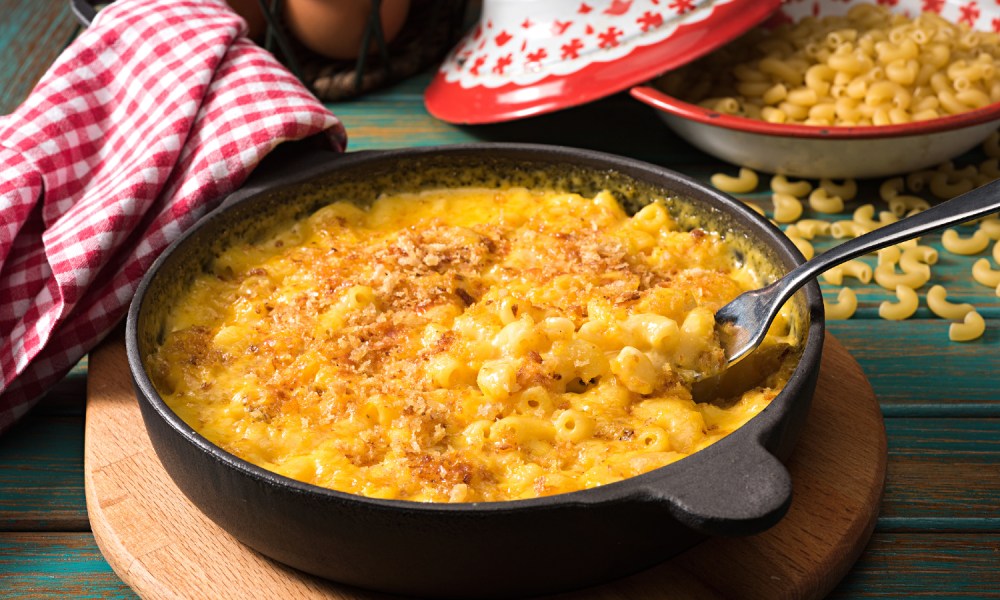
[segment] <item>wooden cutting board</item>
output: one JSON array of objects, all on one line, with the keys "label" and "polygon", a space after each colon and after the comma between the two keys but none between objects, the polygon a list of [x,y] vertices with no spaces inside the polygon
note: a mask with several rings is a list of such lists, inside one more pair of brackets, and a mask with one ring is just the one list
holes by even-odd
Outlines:
[{"label": "wooden cutting board", "polygon": [[[877,400],[861,369],[840,343],[828,336],[818,386],[809,417],[789,465],[795,493],[789,513],[779,524],[762,534],[741,538],[713,538],[658,566],[638,574],[594,588],[562,595],[557,598],[649,599],[738,598],[742,599],[817,598],[826,595],[847,572],[864,548],[874,527],[884,485],[887,454],[885,430]],[[176,487],[161,466],[147,436],[131,386],[123,340],[119,332],[92,353],[89,366],[85,443],[85,491],[91,525],[100,549],[116,573],[143,598],[314,598],[356,600],[386,597],[309,576],[275,562],[241,544],[199,512]]]}]

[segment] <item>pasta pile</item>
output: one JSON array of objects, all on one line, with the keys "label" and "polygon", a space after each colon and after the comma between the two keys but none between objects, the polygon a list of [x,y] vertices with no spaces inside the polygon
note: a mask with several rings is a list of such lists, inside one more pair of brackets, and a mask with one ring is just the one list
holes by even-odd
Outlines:
[{"label": "pasta pile", "polygon": [[[877,193],[887,209],[876,213],[875,203],[862,203],[851,210],[846,206],[860,194],[856,182],[849,179],[842,182],[822,179],[815,186],[808,181],[790,181],[782,175],[775,175],[770,181],[773,219],[808,260],[815,252],[812,241],[820,236],[841,239],[858,236],[928,208],[930,202],[916,194],[927,193],[937,199],[948,199],[1000,178],[1000,132],[995,132],[982,144],[987,160],[960,168],[949,162],[930,169],[884,180]],[[862,284],[874,282],[894,294],[896,298],[880,303],[878,315],[886,320],[904,320],[915,314],[920,302],[918,291],[931,281],[933,268],[939,257],[937,249],[914,239],[879,251],[875,268],[861,260],[852,260],[829,270],[823,275],[824,282],[839,287],[836,302],[825,302],[827,319],[849,319],[858,307],[857,295],[851,287],[844,286],[844,277],[852,278]],[[992,244],[992,258],[979,258],[971,266],[971,276],[975,282],[994,289],[1000,298],[1000,215],[994,214],[975,223],[972,233],[964,236],[956,229],[947,229],[940,237],[940,245],[948,254],[971,256],[986,252]],[[984,317],[969,303],[951,303],[943,286],[933,284],[925,294],[926,307],[936,316],[953,321],[949,329],[950,340],[963,342],[981,338],[986,328]],[[755,171],[742,167],[737,177],[717,172],[710,180],[715,187],[729,193],[746,194],[754,191],[760,183]],[[850,213],[850,218],[830,221],[820,218],[803,218],[807,209],[818,216]],[[765,217],[767,213],[757,205],[747,204]]]},{"label": "pasta pile", "polygon": [[739,40],[686,67],[663,76],[658,85],[670,95],[724,113],[777,123],[792,123],[819,126],[856,126],[897,124],[927,120],[973,110],[1000,101],[1000,34],[972,30],[961,24],[953,24],[930,12],[914,18],[892,13],[882,6],[859,4],[851,7],[845,16],[811,17],[772,30],[756,29]]}]

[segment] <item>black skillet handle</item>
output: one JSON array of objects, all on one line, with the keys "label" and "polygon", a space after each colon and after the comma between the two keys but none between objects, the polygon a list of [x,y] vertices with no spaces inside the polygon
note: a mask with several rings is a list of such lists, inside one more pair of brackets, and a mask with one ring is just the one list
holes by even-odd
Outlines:
[{"label": "black skillet handle", "polygon": [[753,443],[734,452],[713,451],[713,445],[684,460],[686,468],[675,473],[661,485],[651,484],[645,489],[655,500],[669,503],[673,516],[690,528],[707,535],[718,536],[749,535],[761,532],[776,524],[786,513],[791,503],[792,489],[791,477],[783,464],[772,454],[760,445]]}]

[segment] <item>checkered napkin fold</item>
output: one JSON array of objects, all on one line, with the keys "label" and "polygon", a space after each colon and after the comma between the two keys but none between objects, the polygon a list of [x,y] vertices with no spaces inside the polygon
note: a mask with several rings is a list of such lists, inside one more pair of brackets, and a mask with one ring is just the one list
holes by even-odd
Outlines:
[{"label": "checkered napkin fold", "polygon": [[16,113],[0,118],[0,432],[16,421],[122,318],[143,274],[162,250],[243,181],[266,154],[282,142],[322,134],[333,149],[343,150],[347,139],[341,123],[268,53],[245,38],[245,23],[220,0],[119,0],[102,11],[90,27],[67,48]]}]

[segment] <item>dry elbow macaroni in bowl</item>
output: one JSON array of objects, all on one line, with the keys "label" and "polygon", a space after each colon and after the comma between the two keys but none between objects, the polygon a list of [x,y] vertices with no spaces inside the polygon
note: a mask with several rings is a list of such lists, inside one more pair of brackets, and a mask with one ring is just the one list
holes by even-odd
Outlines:
[{"label": "dry elbow macaroni in bowl", "polygon": [[[715,232],[681,230],[659,200],[629,217],[607,191],[592,197],[519,188],[501,190],[463,188],[381,197],[368,208],[336,201],[259,243],[232,246],[181,296],[167,319],[167,337],[148,362],[154,385],[174,411],[207,439],[241,458],[288,477],[341,491],[374,497],[441,502],[490,501],[535,497],[599,486],[668,465],[726,436],[766,407],[787,381],[799,358],[793,351],[751,388],[722,405],[694,403],[690,389],[693,376],[724,360],[714,329],[713,312],[742,291],[760,286],[757,277]],[[784,315],[773,326],[768,342],[792,341]]]},{"label": "dry elbow macaroni in bowl", "polygon": [[669,95],[724,113],[777,123],[794,123],[819,126],[886,125],[928,120],[981,108],[1000,101],[1000,34],[969,29],[965,24],[952,24],[934,13],[924,13],[914,18],[892,12],[880,5],[856,4],[843,16],[810,17],[772,30],[757,29],[699,61],[664,76],[657,84]]}]

